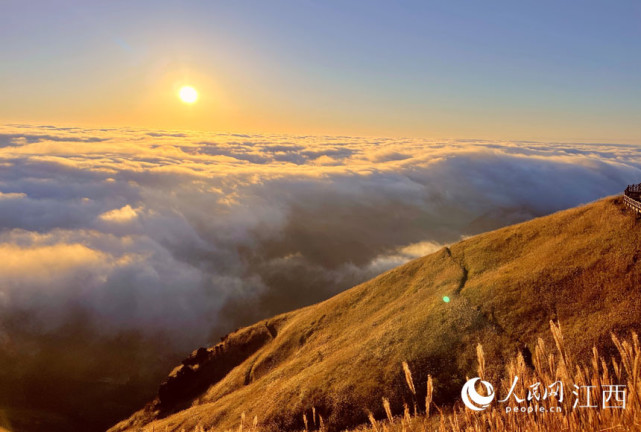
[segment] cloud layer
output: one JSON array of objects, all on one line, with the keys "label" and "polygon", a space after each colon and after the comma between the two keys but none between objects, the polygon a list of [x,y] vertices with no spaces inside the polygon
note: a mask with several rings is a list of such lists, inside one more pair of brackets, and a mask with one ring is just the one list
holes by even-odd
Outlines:
[{"label": "cloud layer", "polygon": [[[53,336],[80,314],[99,340],[109,340],[124,331],[150,337],[163,333],[162,342],[181,352],[214,339],[231,329],[280,312],[322,300],[387,269],[470,235],[618,193],[628,184],[641,181],[641,151],[632,145],[360,138],[222,134],[149,130],[60,128],[52,126],[11,125],[0,127],[0,334],[0,343],[9,348],[24,332],[44,338]],[[14,317],[29,316],[28,322]]]},{"label": "cloud layer", "polygon": [[0,308],[28,308],[51,323],[64,318],[65,304],[85,308],[104,330],[125,327],[173,331],[181,341],[185,332],[204,342],[209,336],[265,316],[322,299],[379,272],[467,235],[571,206],[621,191],[626,184],[641,179],[641,154],[636,146],[519,142],[435,141],[408,139],[368,139],[344,137],[260,136],[112,129],[97,130],[12,125],[0,129],[0,252],[11,258],[0,264]]}]

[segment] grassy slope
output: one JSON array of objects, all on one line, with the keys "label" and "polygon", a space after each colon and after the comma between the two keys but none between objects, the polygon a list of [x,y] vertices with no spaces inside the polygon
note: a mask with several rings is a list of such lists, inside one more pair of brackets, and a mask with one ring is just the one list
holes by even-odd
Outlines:
[{"label": "grassy slope", "polygon": [[[199,398],[191,408],[152,423],[156,430],[187,430],[198,424],[233,428],[244,411],[250,420],[256,414],[260,423],[274,430],[302,428],[301,415],[315,406],[330,427],[346,427],[366,421],[364,409],[380,407],[380,396],[389,397],[396,413],[403,399],[412,400],[401,375],[400,363],[406,359],[415,373],[415,382],[424,382],[428,373],[435,377],[436,403],[447,403],[455,400],[467,375],[475,376],[475,344],[481,342],[489,359],[511,358],[517,349],[531,350],[538,336],[550,343],[548,320],[560,320],[569,350],[587,353],[593,344],[609,350],[609,331],[641,330],[641,265],[638,261],[641,229],[630,212],[624,212],[618,198],[608,199],[470,238],[393,270],[319,304],[258,323],[254,327],[274,324],[278,335]],[[113,429],[134,429],[152,419],[150,412],[142,411]],[[499,376],[503,369],[497,362],[489,371]],[[446,295],[452,299],[449,304],[440,300]]]}]

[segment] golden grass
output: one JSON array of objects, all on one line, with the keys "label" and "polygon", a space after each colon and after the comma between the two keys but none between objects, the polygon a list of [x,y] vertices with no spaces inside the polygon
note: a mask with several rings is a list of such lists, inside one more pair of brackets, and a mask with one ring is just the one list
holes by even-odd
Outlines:
[{"label": "golden grass", "polygon": [[[621,340],[612,333],[611,337],[618,354],[607,359],[599,354],[597,348],[593,346],[592,357],[586,362],[577,361],[566,348],[560,326],[550,321],[550,327],[555,343],[555,352],[548,352],[544,340],[539,338],[532,368],[526,366],[520,353],[511,360],[506,368],[506,375],[498,387],[505,391],[510,388],[516,375],[522,383],[540,383],[546,386],[561,380],[568,391],[574,386],[594,386],[593,394],[600,395],[609,384],[621,384],[627,386],[626,409],[580,408],[573,409],[570,398],[565,398],[562,403],[552,398],[537,402],[537,407],[546,409],[561,406],[562,412],[506,413],[505,406],[495,401],[487,410],[479,413],[471,411],[458,404],[452,410],[440,410],[437,418],[430,417],[433,394],[432,377],[427,380],[427,395],[424,410],[421,414],[411,415],[407,402],[403,401],[403,412],[393,416],[389,399],[381,397],[386,418],[376,419],[372,412],[368,411],[369,423],[350,430],[354,432],[486,432],[522,431],[543,432],[622,431],[641,430],[641,348],[637,334],[633,333],[627,340]],[[226,429],[225,432],[243,431],[262,432],[255,417],[251,427],[246,427],[244,414],[237,429]],[[483,377],[483,368],[486,361],[482,346],[477,345],[478,376]],[[408,388],[413,395],[414,384],[408,364],[403,362],[402,367]],[[311,427],[305,418],[305,430],[326,430],[321,416],[317,427]],[[198,427],[192,432],[223,432],[223,429]],[[593,402],[603,402],[598,396]],[[528,407],[527,402],[520,406]]]},{"label": "golden grass", "polygon": [[[459,405],[449,414],[441,413],[438,422],[429,420],[429,405],[426,405],[426,414],[410,419],[406,416],[374,422],[371,427],[361,427],[355,430],[362,432],[374,430],[384,425],[384,430],[391,432],[398,431],[498,432],[509,431],[624,431],[641,430],[641,348],[637,334],[633,333],[627,340],[621,340],[614,334],[610,335],[619,355],[610,357],[608,361],[593,347],[591,360],[584,362],[577,361],[566,348],[560,326],[550,321],[550,326],[557,352],[547,352],[543,339],[539,338],[532,368],[526,366],[520,353],[507,365],[506,374],[499,387],[505,391],[511,387],[515,376],[523,383],[540,383],[547,386],[560,380],[568,391],[577,386],[591,386],[597,408],[580,408],[586,403],[585,399],[580,399],[578,407],[573,409],[573,401],[568,393],[562,403],[552,398],[537,401],[536,405],[545,409],[544,413],[534,411],[530,413],[507,413],[504,406],[495,402],[487,410],[480,413],[474,412]],[[611,385],[624,385],[626,390],[625,409],[603,408],[603,391]],[[480,377],[485,360],[482,347],[478,345],[477,350]],[[550,408],[561,406],[562,412],[550,412]],[[529,406],[525,403],[519,406]]]}]

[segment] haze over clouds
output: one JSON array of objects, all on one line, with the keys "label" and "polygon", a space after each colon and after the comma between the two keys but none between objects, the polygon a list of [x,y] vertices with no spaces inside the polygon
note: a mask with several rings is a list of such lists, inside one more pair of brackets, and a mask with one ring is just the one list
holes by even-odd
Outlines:
[{"label": "haze over clouds", "polygon": [[28,311],[52,328],[64,321],[70,308],[83,309],[104,332],[127,328],[168,332],[185,349],[259,318],[318,301],[380,272],[470,234],[586,202],[621,191],[624,186],[641,178],[641,154],[636,146],[521,142],[433,141],[426,140],[187,133],[122,129],[93,130],[13,125],[0,129],[0,250],[5,257],[0,264],[0,307],[7,312],[17,309]]}]

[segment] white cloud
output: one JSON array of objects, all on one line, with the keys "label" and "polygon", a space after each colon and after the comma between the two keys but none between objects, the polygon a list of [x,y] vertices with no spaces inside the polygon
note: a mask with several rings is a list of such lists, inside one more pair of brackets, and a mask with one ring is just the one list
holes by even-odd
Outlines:
[{"label": "white cloud", "polygon": [[125,223],[137,218],[139,214],[139,209],[134,209],[128,204],[121,208],[112,210],[102,213],[99,217],[101,220],[110,222],[119,223]]},{"label": "white cloud", "polygon": [[408,257],[412,258],[416,258],[424,256],[435,252],[443,247],[443,245],[430,241],[424,241],[422,242],[414,243],[406,246],[399,249],[399,252]]},{"label": "white cloud", "polygon": [[0,191],[0,200],[18,199],[26,197],[26,194],[22,193],[4,193]]}]

